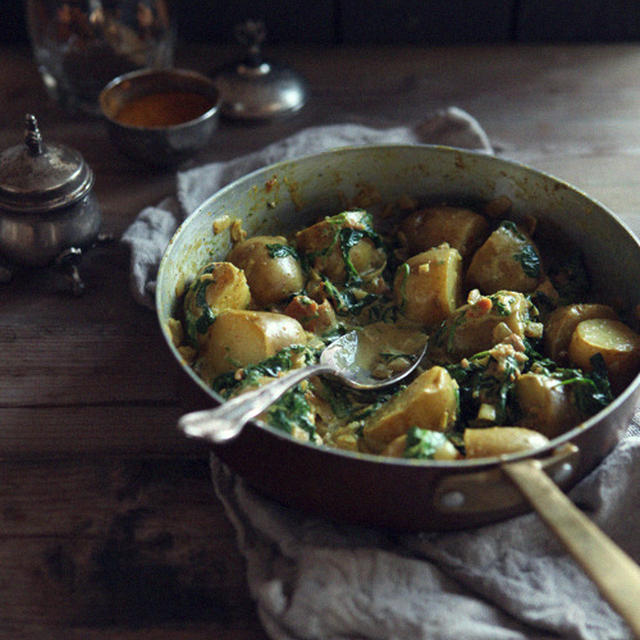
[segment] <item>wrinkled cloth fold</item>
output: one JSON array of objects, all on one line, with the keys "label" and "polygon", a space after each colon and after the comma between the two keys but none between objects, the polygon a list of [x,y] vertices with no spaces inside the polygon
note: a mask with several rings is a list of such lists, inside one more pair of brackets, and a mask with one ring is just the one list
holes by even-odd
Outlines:
[{"label": "wrinkled cloth fold", "polygon": [[[601,599],[596,589],[533,513],[478,529],[452,533],[394,534],[378,529],[340,525],[290,509],[257,494],[212,455],[211,468],[214,488],[237,532],[238,547],[247,560],[247,581],[265,631],[275,640],[550,640],[556,638],[583,640],[628,640],[632,636],[618,615]],[[131,250],[131,291],[137,302],[152,308],[156,273],[162,255],[178,224],[204,200],[237,177],[272,163],[342,146],[390,143],[432,143],[492,152],[491,144],[475,118],[453,106],[430,116],[415,126],[378,129],[352,124],[324,126],[305,130],[254,153],[230,161],[210,164],[177,173],[175,195],[142,210],[121,239]],[[637,415],[624,440],[597,469],[570,492],[573,500],[636,561],[640,561],[640,435]]]},{"label": "wrinkled cloth fold", "polygon": [[[278,640],[365,640],[382,639],[407,640],[549,640],[557,638],[583,640],[630,640],[633,636],[621,618],[605,603],[592,583],[534,513],[476,529],[448,533],[396,534],[377,529],[342,525],[297,511],[261,497],[212,455],[211,465],[214,488],[237,532],[239,549],[246,559],[248,581],[262,623],[271,637]],[[640,561],[640,434],[635,421],[627,436],[601,465],[571,491],[570,496],[589,517],[636,561]]]}]

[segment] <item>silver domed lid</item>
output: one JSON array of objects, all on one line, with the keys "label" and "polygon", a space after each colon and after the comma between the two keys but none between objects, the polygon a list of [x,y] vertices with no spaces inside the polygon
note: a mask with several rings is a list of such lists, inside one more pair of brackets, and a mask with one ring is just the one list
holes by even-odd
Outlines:
[{"label": "silver domed lid", "polygon": [[255,120],[264,120],[296,112],[305,104],[308,94],[307,84],[303,78],[289,67],[264,60],[261,53],[261,46],[267,33],[263,22],[248,21],[237,26],[235,30],[236,39],[249,48],[245,58],[239,62],[222,67],[214,76],[214,81],[221,95],[221,114],[234,119]]},{"label": "silver domed lid", "polygon": [[62,145],[49,145],[44,143],[35,116],[27,113],[24,144],[12,147],[0,153],[0,209],[25,213],[41,213],[72,204],[86,195],[92,188],[94,181],[93,173],[79,152]]}]

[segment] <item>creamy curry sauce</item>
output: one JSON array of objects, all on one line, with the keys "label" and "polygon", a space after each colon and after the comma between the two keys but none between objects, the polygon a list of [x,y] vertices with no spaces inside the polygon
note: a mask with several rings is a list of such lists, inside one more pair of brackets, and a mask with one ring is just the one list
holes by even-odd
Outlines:
[{"label": "creamy curry sauce", "polygon": [[172,321],[172,332],[181,354],[210,387],[226,398],[260,386],[296,367],[316,361],[322,349],[334,339],[355,327],[369,350],[371,372],[380,379],[406,368],[427,340],[427,358],[409,383],[372,397],[360,395],[319,376],[299,384],[261,416],[264,421],[300,439],[332,447],[389,456],[445,460],[499,455],[542,446],[606,406],[634,377],[640,365],[640,338],[622,311],[592,299],[587,272],[579,251],[564,251],[552,259],[536,241],[536,220],[514,222],[509,199],[499,198],[480,207],[439,205],[392,212],[377,220],[363,208],[345,211],[322,219],[290,236],[236,236],[237,241],[225,260],[205,265],[189,285],[182,299],[182,316]]}]

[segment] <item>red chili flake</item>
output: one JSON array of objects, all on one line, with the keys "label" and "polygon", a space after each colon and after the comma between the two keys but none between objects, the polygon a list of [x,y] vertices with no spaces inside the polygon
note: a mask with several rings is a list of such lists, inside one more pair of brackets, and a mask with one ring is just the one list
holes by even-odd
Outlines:
[{"label": "red chili flake", "polygon": [[468,309],[467,314],[469,317],[476,318],[483,316],[490,312],[492,308],[492,300],[488,297],[484,296],[480,298]]},{"label": "red chili flake", "polygon": [[265,183],[265,188],[267,192],[269,192],[276,186],[278,182],[278,178],[274,175],[272,178]]}]

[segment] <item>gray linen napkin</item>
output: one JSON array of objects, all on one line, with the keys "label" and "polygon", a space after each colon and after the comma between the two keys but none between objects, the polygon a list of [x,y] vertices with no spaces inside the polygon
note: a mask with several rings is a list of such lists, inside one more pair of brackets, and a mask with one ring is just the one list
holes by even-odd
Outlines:
[{"label": "gray linen napkin", "polygon": [[[341,525],[295,511],[259,496],[212,455],[211,466],[214,488],[237,532],[238,544],[247,561],[247,580],[265,630],[274,640],[545,640],[555,638],[590,640],[626,640],[632,636],[622,621],[599,596],[596,589],[533,514],[467,532],[394,535],[377,529]],[[237,177],[275,161],[342,146],[372,143],[437,143],[492,152],[492,148],[482,128],[468,113],[453,107],[433,115],[417,126],[381,130],[352,124],[310,128],[257,152],[225,163],[215,163],[178,173],[176,195],[142,211],[121,239],[131,248],[131,282],[133,295],[140,303],[151,307],[157,267],[169,239],[182,219],[212,193]],[[640,561],[640,451],[639,412],[626,437],[603,464],[573,490],[571,496],[635,561]]]},{"label": "gray linen napkin", "polygon": [[[239,547],[247,561],[248,582],[266,632],[276,640],[530,640],[534,639],[627,640],[633,637],[623,621],[601,598],[595,587],[533,513],[471,531],[396,535],[376,529],[341,525],[307,515],[260,497],[212,455],[211,464],[214,486],[237,533]],[[576,486],[569,496],[615,541],[636,561],[640,559],[640,440],[637,421],[623,441],[594,472]]]}]

